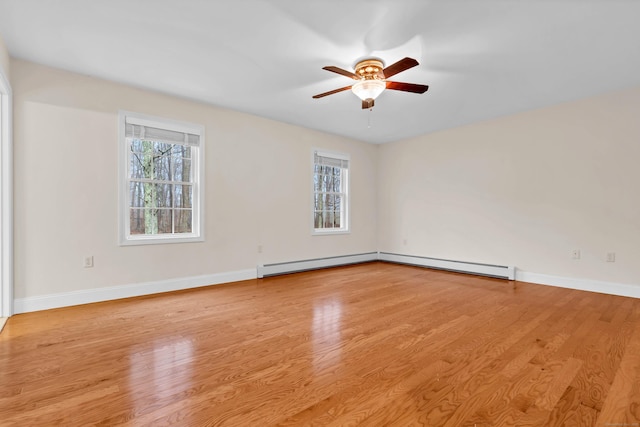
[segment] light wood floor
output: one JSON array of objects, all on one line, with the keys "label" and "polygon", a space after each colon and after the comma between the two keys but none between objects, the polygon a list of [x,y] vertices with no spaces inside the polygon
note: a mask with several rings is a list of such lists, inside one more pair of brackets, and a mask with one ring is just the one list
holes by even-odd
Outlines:
[{"label": "light wood floor", "polygon": [[382,263],[372,263],[160,295],[19,315],[10,318],[0,338],[0,426],[70,425],[207,425],[256,426],[278,425],[453,426],[640,426],[640,300],[499,280]]}]

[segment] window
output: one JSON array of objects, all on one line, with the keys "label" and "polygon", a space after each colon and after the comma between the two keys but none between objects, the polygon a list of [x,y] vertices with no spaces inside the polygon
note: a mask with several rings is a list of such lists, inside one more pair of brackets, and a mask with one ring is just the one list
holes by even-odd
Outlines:
[{"label": "window", "polygon": [[203,241],[203,166],[204,130],[202,126],[177,122],[121,111],[120,119],[121,157],[120,224],[121,244],[178,243],[176,242]]},{"label": "window", "polygon": [[320,234],[348,232],[349,228],[348,208],[349,204],[348,197],[348,175],[349,157],[343,154],[314,151],[313,158],[313,220],[314,234]]}]

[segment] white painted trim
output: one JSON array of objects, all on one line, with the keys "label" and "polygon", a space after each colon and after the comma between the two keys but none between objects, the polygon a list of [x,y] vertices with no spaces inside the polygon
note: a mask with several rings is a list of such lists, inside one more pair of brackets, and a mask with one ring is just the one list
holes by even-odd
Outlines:
[{"label": "white painted trim", "polygon": [[251,269],[205,275],[149,282],[76,291],[15,299],[15,313],[23,313],[98,302],[134,297],[214,285],[245,280],[256,279],[256,269]]},{"label": "white painted trim", "polygon": [[640,298],[640,285],[635,285],[601,281],[549,275],[516,270],[516,280],[518,281],[531,283],[572,289],[584,291],[594,292],[627,297]]},{"label": "white painted trim", "polygon": [[0,98],[2,105],[2,127],[2,133],[0,137],[1,184],[0,189],[0,209],[1,213],[0,234],[1,238],[0,251],[0,317],[8,317],[14,314],[13,267],[13,165],[12,90],[8,79],[1,68],[0,71],[0,91],[4,93]]},{"label": "white painted trim", "polygon": [[487,276],[504,278],[510,280],[515,280],[515,267],[485,264],[467,262],[450,260],[432,258],[380,252],[378,260],[396,263],[413,265],[430,268],[483,275]]},{"label": "white painted trim", "polygon": [[126,123],[162,129],[169,129],[176,132],[187,133],[195,135],[201,135],[204,131],[204,127],[201,125],[179,121],[171,119],[159,118],[153,116],[135,112],[121,110],[120,113],[126,116]]},{"label": "white painted trim", "polygon": [[[264,265],[258,266],[258,270],[250,269],[206,275],[116,286],[15,299],[14,304],[15,314],[79,305],[188,289],[259,278],[266,276],[375,261],[382,261],[463,272],[496,276],[495,271],[482,269],[480,273],[462,270],[460,264],[473,268],[486,265],[393,254],[372,252],[360,254]],[[640,298],[640,285],[634,285],[532,273],[507,267],[515,271],[515,280],[523,282],[629,297]],[[441,262],[427,265],[425,259]],[[452,266],[446,263],[454,263],[454,268],[443,268]],[[504,267],[488,265],[488,267]]]},{"label": "white painted trim", "polygon": [[378,252],[368,253],[331,257],[271,264],[259,265],[257,268],[257,274],[258,278],[269,276],[326,268],[345,265],[374,261],[378,260]]},{"label": "white painted trim", "polygon": [[383,261],[440,269],[505,278],[511,280],[571,289],[635,298],[640,298],[640,284],[636,285],[559,276],[549,275],[523,271],[511,266],[507,267],[454,261],[395,254],[380,252],[378,260]]}]

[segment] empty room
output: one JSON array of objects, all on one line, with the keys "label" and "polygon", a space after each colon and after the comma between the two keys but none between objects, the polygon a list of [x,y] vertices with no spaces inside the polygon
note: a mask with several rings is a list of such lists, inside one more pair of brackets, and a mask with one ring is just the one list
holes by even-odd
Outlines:
[{"label": "empty room", "polygon": [[416,1],[172,0],[0,0],[0,426],[476,426],[640,426],[640,24],[640,2],[629,0]]}]

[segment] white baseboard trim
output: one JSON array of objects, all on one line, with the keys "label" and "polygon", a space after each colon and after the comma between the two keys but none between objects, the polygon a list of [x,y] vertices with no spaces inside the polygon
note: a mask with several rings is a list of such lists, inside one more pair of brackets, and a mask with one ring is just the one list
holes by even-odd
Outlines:
[{"label": "white baseboard trim", "polygon": [[71,306],[153,294],[207,286],[238,281],[256,279],[256,269],[251,269],[206,275],[149,282],[75,291],[31,297],[23,298],[15,298],[14,303],[14,313],[16,314]]},{"label": "white baseboard trim", "polygon": [[371,252],[369,253],[330,257],[306,260],[270,264],[260,265],[257,268],[257,274],[258,278],[304,271],[333,267],[374,261],[378,260],[378,252]]},{"label": "white baseboard trim", "polygon": [[634,285],[557,276],[529,272],[509,267],[470,263],[380,252],[371,252],[362,254],[324,258],[265,265],[258,268],[183,278],[83,290],[23,298],[14,299],[14,314],[23,313],[119,299],[194,288],[253,279],[266,276],[380,260],[388,262],[498,277],[525,282],[628,297],[640,298],[640,285]]},{"label": "white baseboard trim", "polygon": [[580,290],[627,297],[640,298],[640,285],[634,285],[585,279],[549,275],[516,270],[516,280],[518,281],[551,286]]},{"label": "white baseboard trim", "polygon": [[502,278],[510,280],[515,280],[515,267],[475,263],[432,258],[399,254],[380,252],[378,259],[381,261],[418,266],[443,270],[474,274],[486,276]]}]

